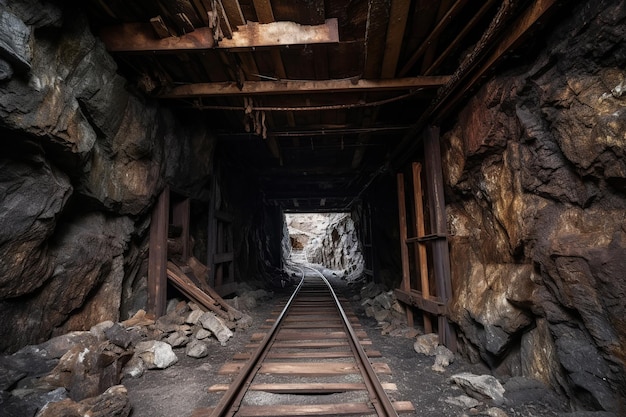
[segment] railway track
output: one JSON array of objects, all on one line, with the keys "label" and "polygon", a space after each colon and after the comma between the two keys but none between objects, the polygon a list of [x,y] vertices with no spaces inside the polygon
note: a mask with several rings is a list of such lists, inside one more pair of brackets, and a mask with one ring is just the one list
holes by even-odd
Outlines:
[{"label": "railway track", "polygon": [[390,374],[389,368],[382,362],[374,362],[369,358],[380,358],[380,353],[368,348],[371,344],[354,315],[346,312],[326,279],[316,269],[304,267],[312,272],[302,273],[303,277],[299,285],[276,319],[268,319],[267,332],[253,334],[247,351],[234,356],[233,361],[223,366],[219,373],[236,375],[230,384],[218,384],[210,387],[209,391],[225,391],[216,407],[194,410],[193,417],[217,416],[340,416],[344,415],[373,416],[396,416],[400,413],[414,411],[412,403],[404,401],[391,401],[386,391],[393,392],[396,385],[389,383],[382,384],[376,374]]}]

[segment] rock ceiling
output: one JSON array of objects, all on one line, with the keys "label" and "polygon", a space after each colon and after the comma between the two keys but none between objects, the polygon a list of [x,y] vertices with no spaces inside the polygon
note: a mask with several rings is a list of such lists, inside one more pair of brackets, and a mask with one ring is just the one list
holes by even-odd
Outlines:
[{"label": "rock ceiling", "polygon": [[266,198],[291,211],[345,210],[356,200],[374,177],[387,169],[397,167],[419,149],[419,133],[426,124],[440,124],[477,85],[514,56],[526,51],[561,4],[556,0],[508,1],[428,0],[313,0],[301,1],[257,0],[182,0],[168,1],[90,0],[85,2],[93,27],[117,61],[121,72],[149,97],[203,119],[219,137],[221,148],[236,155],[242,166],[253,171]]}]

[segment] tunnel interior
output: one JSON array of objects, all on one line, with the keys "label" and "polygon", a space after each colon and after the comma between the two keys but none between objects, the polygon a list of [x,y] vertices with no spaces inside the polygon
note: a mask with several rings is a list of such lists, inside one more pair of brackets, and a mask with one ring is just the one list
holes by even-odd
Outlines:
[{"label": "tunnel interior", "polygon": [[[277,0],[75,1],[0,0],[0,253],[0,350],[6,358],[62,335],[86,331],[103,322],[166,316],[172,298],[188,298],[200,289],[231,301],[244,291],[276,292],[297,281],[291,269],[293,249],[305,250],[306,259],[365,287],[373,286],[392,297],[408,326],[436,335],[438,342],[469,362],[484,364],[494,375],[510,378],[531,378],[566,397],[568,409],[621,414],[626,408],[626,279],[626,158],[624,89],[626,6],[621,0],[563,2],[543,0],[493,2],[350,0],[283,2]],[[335,221],[320,238],[288,233],[295,215],[321,216]],[[0,390],[3,402],[19,384],[20,378]],[[316,239],[321,245],[309,253],[305,246]]]}]

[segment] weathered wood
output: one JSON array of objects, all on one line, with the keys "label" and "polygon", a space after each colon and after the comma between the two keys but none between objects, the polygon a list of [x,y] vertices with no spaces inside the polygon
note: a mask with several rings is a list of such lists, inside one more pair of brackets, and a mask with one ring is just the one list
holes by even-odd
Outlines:
[{"label": "weathered wood", "polygon": [[[406,203],[404,179],[404,175],[401,173],[397,173],[397,192],[399,216],[400,246],[401,256],[402,277],[401,288],[405,291],[409,292],[411,290],[409,258],[408,249],[406,242],[407,236]],[[410,328],[414,325],[412,308],[410,306],[406,309],[407,323]]]},{"label": "weathered wood", "polygon": [[413,53],[407,62],[402,68],[398,74],[398,76],[403,77],[409,73],[419,58],[421,58],[435,39],[437,39],[451,22],[453,17],[457,15],[468,0],[458,0],[448,11],[444,17],[439,22],[426,39],[422,42],[420,47]]},{"label": "weathered wood", "polygon": [[167,275],[171,282],[184,294],[202,307],[213,312],[226,320],[230,320],[228,312],[222,309],[215,299],[211,297],[199,288],[172,262],[168,262]]},{"label": "weathered wood", "polygon": [[385,50],[385,40],[387,31],[390,8],[389,0],[368,0],[368,14],[366,28],[365,43],[366,47],[365,52],[365,60],[363,72],[363,77],[367,79],[375,79],[380,77],[382,63]]},{"label": "weathered wood", "polygon": [[172,36],[171,32],[164,21],[161,16],[157,16],[150,19],[150,23],[154,31],[159,38],[163,39]]},{"label": "weathered wood", "polygon": [[[304,362],[266,362],[261,365],[259,373],[263,374],[284,375],[298,375],[308,377],[319,377],[361,373],[354,362],[316,362],[312,367],[312,363]],[[217,373],[221,375],[233,374],[238,372],[245,364],[241,362],[231,362],[223,365]],[[391,374],[391,370],[386,363],[375,362],[371,364],[376,373],[385,374]]]},{"label": "weathered wood", "polygon": [[161,98],[179,98],[225,96],[247,96],[273,94],[295,94],[338,93],[395,91],[410,90],[418,88],[439,88],[449,80],[449,76],[429,76],[427,77],[417,77],[383,80],[353,80],[349,79],[331,80],[293,81],[286,80],[274,81],[247,81],[240,85],[235,82],[198,83],[176,86],[157,95]]},{"label": "weathered wood", "polygon": [[[427,183],[427,189],[431,227],[432,232],[440,235],[447,234],[447,224],[445,212],[445,203],[439,137],[439,127],[429,126],[424,133],[424,148]],[[447,303],[451,299],[452,295],[449,252],[447,240],[439,239],[433,241],[432,245],[433,265],[437,294],[443,303]],[[455,353],[457,347],[456,342],[456,332],[445,316],[439,316],[439,324],[438,329],[441,342]]]},{"label": "weathered wood", "polygon": [[147,311],[157,317],[162,316],[165,312],[166,303],[167,277],[167,242],[169,211],[169,189],[167,186],[161,193],[153,210],[150,228],[149,256],[148,273],[148,290]]},{"label": "weathered wood", "polygon": [[[316,416],[320,417],[325,416],[329,417],[343,415],[359,416],[376,414],[374,408],[368,403],[343,403],[339,404],[290,405],[252,406],[243,406],[239,408],[237,415],[243,417],[264,417],[287,416]],[[410,401],[394,401],[392,404],[397,413],[410,413],[416,411]],[[214,408],[200,408],[193,411],[192,417],[210,417]]]},{"label": "weathered wood", "polygon": [[219,48],[225,48],[229,49],[280,46],[322,44],[339,43],[338,22],[336,18],[326,19],[324,24],[312,26],[299,25],[293,22],[274,22],[262,24],[253,22],[249,22],[243,26],[239,26],[237,31],[233,33],[232,39],[223,39],[219,44]]},{"label": "weathered wood", "polygon": [[[261,391],[280,394],[298,394],[302,395],[311,394],[324,394],[339,393],[349,391],[365,390],[366,386],[362,383],[272,383],[270,384],[252,384],[249,389],[252,391]],[[215,384],[208,388],[208,392],[216,392],[225,391],[229,388],[227,384]],[[397,385],[393,383],[382,383],[383,388],[387,391],[397,391]]]},{"label": "weathered wood", "polygon": [[186,198],[181,201],[175,202],[172,205],[172,224],[181,228],[181,232],[180,241],[181,239],[182,252],[181,256],[183,260],[187,260],[190,255],[190,204],[190,198]]},{"label": "weathered wood", "polygon": [[[325,348],[344,347],[349,345],[346,341],[333,341],[323,342],[307,341],[299,342],[276,342],[273,346],[273,348],[283,348],[314,349]],[[372,345],[371,340],[362,340],[358,342],[362,345]],[[258,347],[258,344],[247,344],[245,348],[251,348]]]},{"label": "weathered wood", "polygon": [[[412,169],[414,196],[414,211],[416,226],[416,233],[418,238],[423,238],[425,234],[422,187],[421,182],[421,164],[417,163],[412,163]],[[416,262],[418,263],[418,268],[420,276],[421,290],[424,299],[430,299],[430,291],[428,271],[428,263],[426,247],[423,242],[418,242]],[[423,314],[424,332],[427,334],[432,332],[432,323],[429,315],[427,312]]]},{"label": "weathered wood", "polygon": [[254,7],[258,18],[258,22],[263,24],[270,23],[275,21],[273,12],[270,0],[253,0]]},{"label": "weathered wood", "polygon": [[160,39],[155,37],[152,25],[148,23],[127,23],[119,25],[103,27],[99,34],[106,48],[110,52],[121,53],[139,53],[143,52],[158,53],[168,53],[190,51],[201,51],[213,48],[215,46],[212,29],[205,27],[201,27],[190,33],[177,37],[171,37]]},{"label": "weathered wood", "polygon": [[438,298],[432,296],[428,298],[424,298],[422,293],[416,290],[407,291],[400,289],[395,289],[394,293],[398,300],[404,303],[418,308],[429,313],[440,316],[445,315],[447,311],[445,303],[441,302]]},{"label": "weathered wood", "polygon": [[397,68],[398,61],[403,43],[403,39],[411,2],[404,0],[392,0],[386,37],[385,47],[380,77],[384,79],[389,78],[394,78]]},{"label": "weathered wood", "polygon": [[246,23],[238,0],[220,0],[223,7],[231,27],[234,31],[239,26],[244,25]]}]

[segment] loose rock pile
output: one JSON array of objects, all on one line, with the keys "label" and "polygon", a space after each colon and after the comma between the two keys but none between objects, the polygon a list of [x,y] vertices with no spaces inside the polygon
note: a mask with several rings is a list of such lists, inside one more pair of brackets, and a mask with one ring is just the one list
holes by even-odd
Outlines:
[{"label": "loose rock pile", "polygon": [[[138,378],[148,369],[164,369],[178,362],[178,357],[172,348],[184,348],[184,354],[198,359],[208,355],[211,344],[219,343],[224,346],[236,331],[248,328],[253,320],[247,314],[238,314],[237,319],[225,320],[212,312],[203,311],[196,303],[174,300],[168,304],[167,314],[155,320],[141,309],[130,319],[117,323],[106,321],[94,326],[88,331],[78,331],[59,336],[39,345],[28,346],[11,355],[0,356],[0,407],[2,416],[35,416],[39,417],[72,416],[129,416],[131,408],[125,388],[119,385],[123,378]],[[252,304],[255,297],[263,294],[246,294],[242,296],[242,303]]]},{"label": "loose rock pile", "polygon": [[361,288],[359,298],[367,316],[375,319],[381,328],[381,333],[385,335],[413,338],[419,334],[418,330],[407,326],[405,307],[399,303],[392,291],[385,292],[383,286],[374,282],[370,282]]}]

